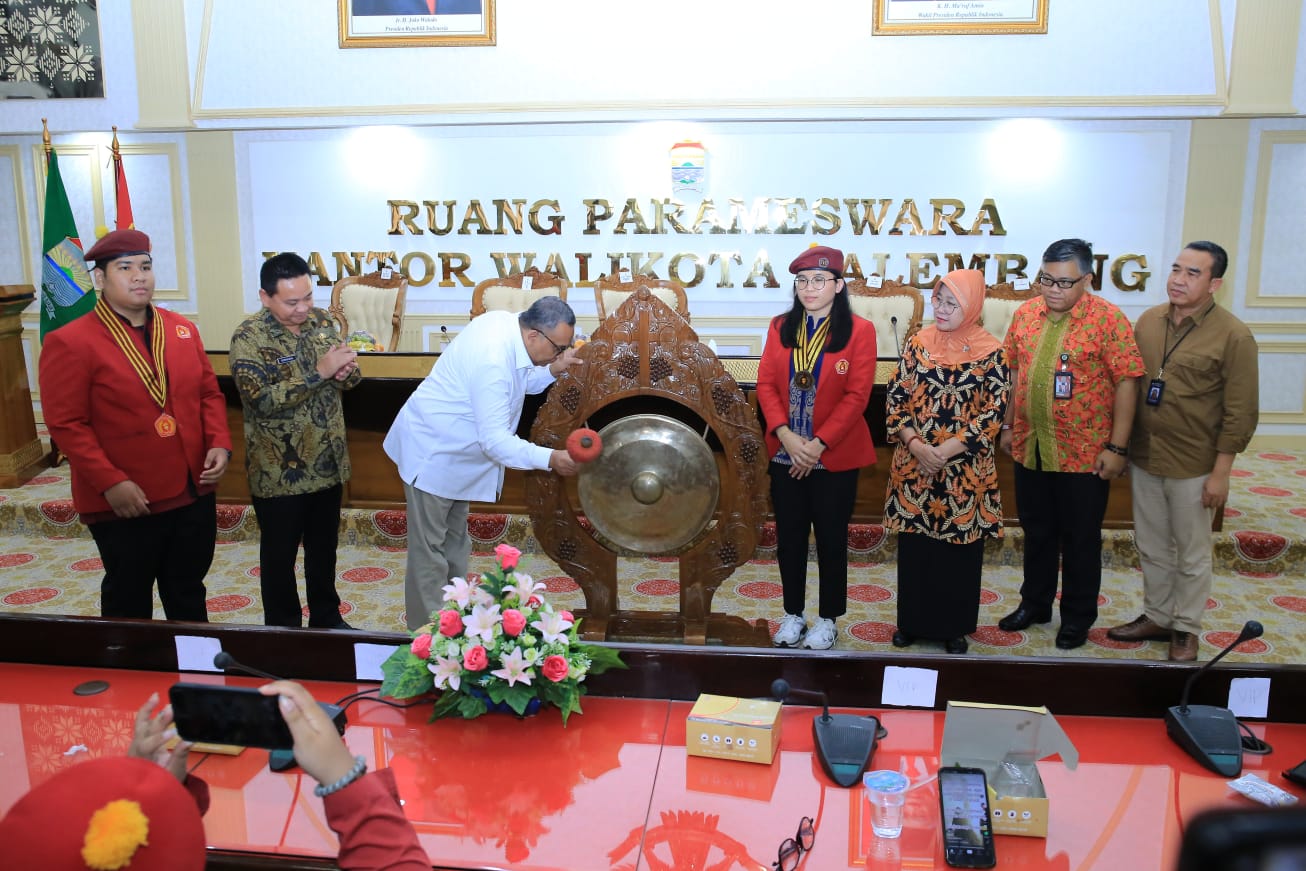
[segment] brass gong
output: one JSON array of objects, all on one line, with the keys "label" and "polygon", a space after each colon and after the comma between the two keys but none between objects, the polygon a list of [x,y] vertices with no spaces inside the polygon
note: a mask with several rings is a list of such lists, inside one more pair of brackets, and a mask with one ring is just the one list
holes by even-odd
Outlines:
[{"label": "brass gong", "polygon": [[658,414],[636,414],[614,421],[600,431],[603,447],[600,458],[581,467],[578,484],[579,498],[585,514],[599,533],[614,544],[629,551],[652,555],[672,554],[694,541],[714,517],[720,492],[719,474],[712,450],[700,435],[680,421]]}]

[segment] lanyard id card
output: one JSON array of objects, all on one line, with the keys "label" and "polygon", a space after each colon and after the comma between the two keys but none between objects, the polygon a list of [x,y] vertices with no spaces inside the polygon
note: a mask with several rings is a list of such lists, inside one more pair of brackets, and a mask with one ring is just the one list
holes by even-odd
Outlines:
[{"label": "lanyard id card", "polygon": [[1159,406],[1163,396],[1165,385],[1165,381],[1158,377],[1150,381],[1145,398],[1145,403],[1149,406]]},{"label": "lanyard id card", "polygon": [[1058,400],[1070,400],[1073,396],[1073,375],[1068,366],[1069,355],[1063,353],[1060,357],[1060,366],[1054,373],[1054,398]]}]

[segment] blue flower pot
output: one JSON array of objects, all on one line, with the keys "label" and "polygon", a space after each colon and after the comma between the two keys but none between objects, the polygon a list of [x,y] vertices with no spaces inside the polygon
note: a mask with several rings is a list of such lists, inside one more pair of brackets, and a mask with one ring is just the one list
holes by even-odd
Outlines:
[{"label": "blue flower pot", "polygon": [[[468,686],[465,690],[467,694],[482,701],[486,704],[488,713],[499,713],[517,716],[516,711],[506,702],[493,702],[486,692],[477,687]],[[529,700],[522,717],[536,716],[542,705],[541,698],[535,697]]]}]

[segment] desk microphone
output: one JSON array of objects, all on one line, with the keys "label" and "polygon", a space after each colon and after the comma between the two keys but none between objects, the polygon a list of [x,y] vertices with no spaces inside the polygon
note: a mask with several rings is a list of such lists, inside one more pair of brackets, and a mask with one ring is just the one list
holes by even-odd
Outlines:
[{"label": "desk microphone", "polygon": [[890,317],[890,322],[892,326],[892,330],[895,341],[895,345],[897,352],[897,354],[900,358],[902,355],[898,332],[898,320],[895,314]]},{"label": "desk microphone", "polygon": [[1180,705],[1168,708],[1164,716],[1168,735],[1183,749],[1204,766],[1224,776],[1236,777],[1241,773],[1243,752],[1238,721],[1229,709],[1215,706],[1188,704],[1191,689],[1197,679],[1240,644],[1263,634],[1263,625],[1256,621],[1247,621],[1236,639],[1211,660],[1193,673],[1185,684]]},{"label": "desk microphone", "polygon": [[771,686],[771,695],[782,704],[790,694],[812,698],[820,701],[823,708],[822,715],[813,719],[813,736],[817,757],[826,773],[837,784],[844,787],[855,786],[877,747],[880,725],[878,719],[872,716],[861,717],[845,714],[830,714],[827,693],[792,688],[785,679],[776,679]]},{"label": "desk microphone", "polygon": [[[235,671],[274,681],[278,681],[283,679],[269,673],[242,664],[225,651],[221,651],[213,658],[213,665],[224,672]],[[293,750],[270,750],[269,755],[269,768],[274,771],[282,771],[295,766]],[[318,701],[319,705],[334,724],[339,734],[343,736],[347,722],[345,711],[340,706]]]}]

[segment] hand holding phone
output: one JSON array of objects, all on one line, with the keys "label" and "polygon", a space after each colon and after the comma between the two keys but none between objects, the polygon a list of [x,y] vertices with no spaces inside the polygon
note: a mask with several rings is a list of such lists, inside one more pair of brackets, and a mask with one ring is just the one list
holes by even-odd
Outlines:
[{"label": "hand holding phone", "polygon": [[186,741],[288,750],[294,747],[293,738],[279,708],[276,695],[264,695],[257,689],[180,682],[172,686],[169,693],[175,723],[179,736]]},{"label": "hand holding phone", "polygon": [[942,767],[938,773],[939,797],[945,859],[948,865],[960,868],[993,868],[997,862],[993,837],[986,778],[982,769],[957,767]]}]

